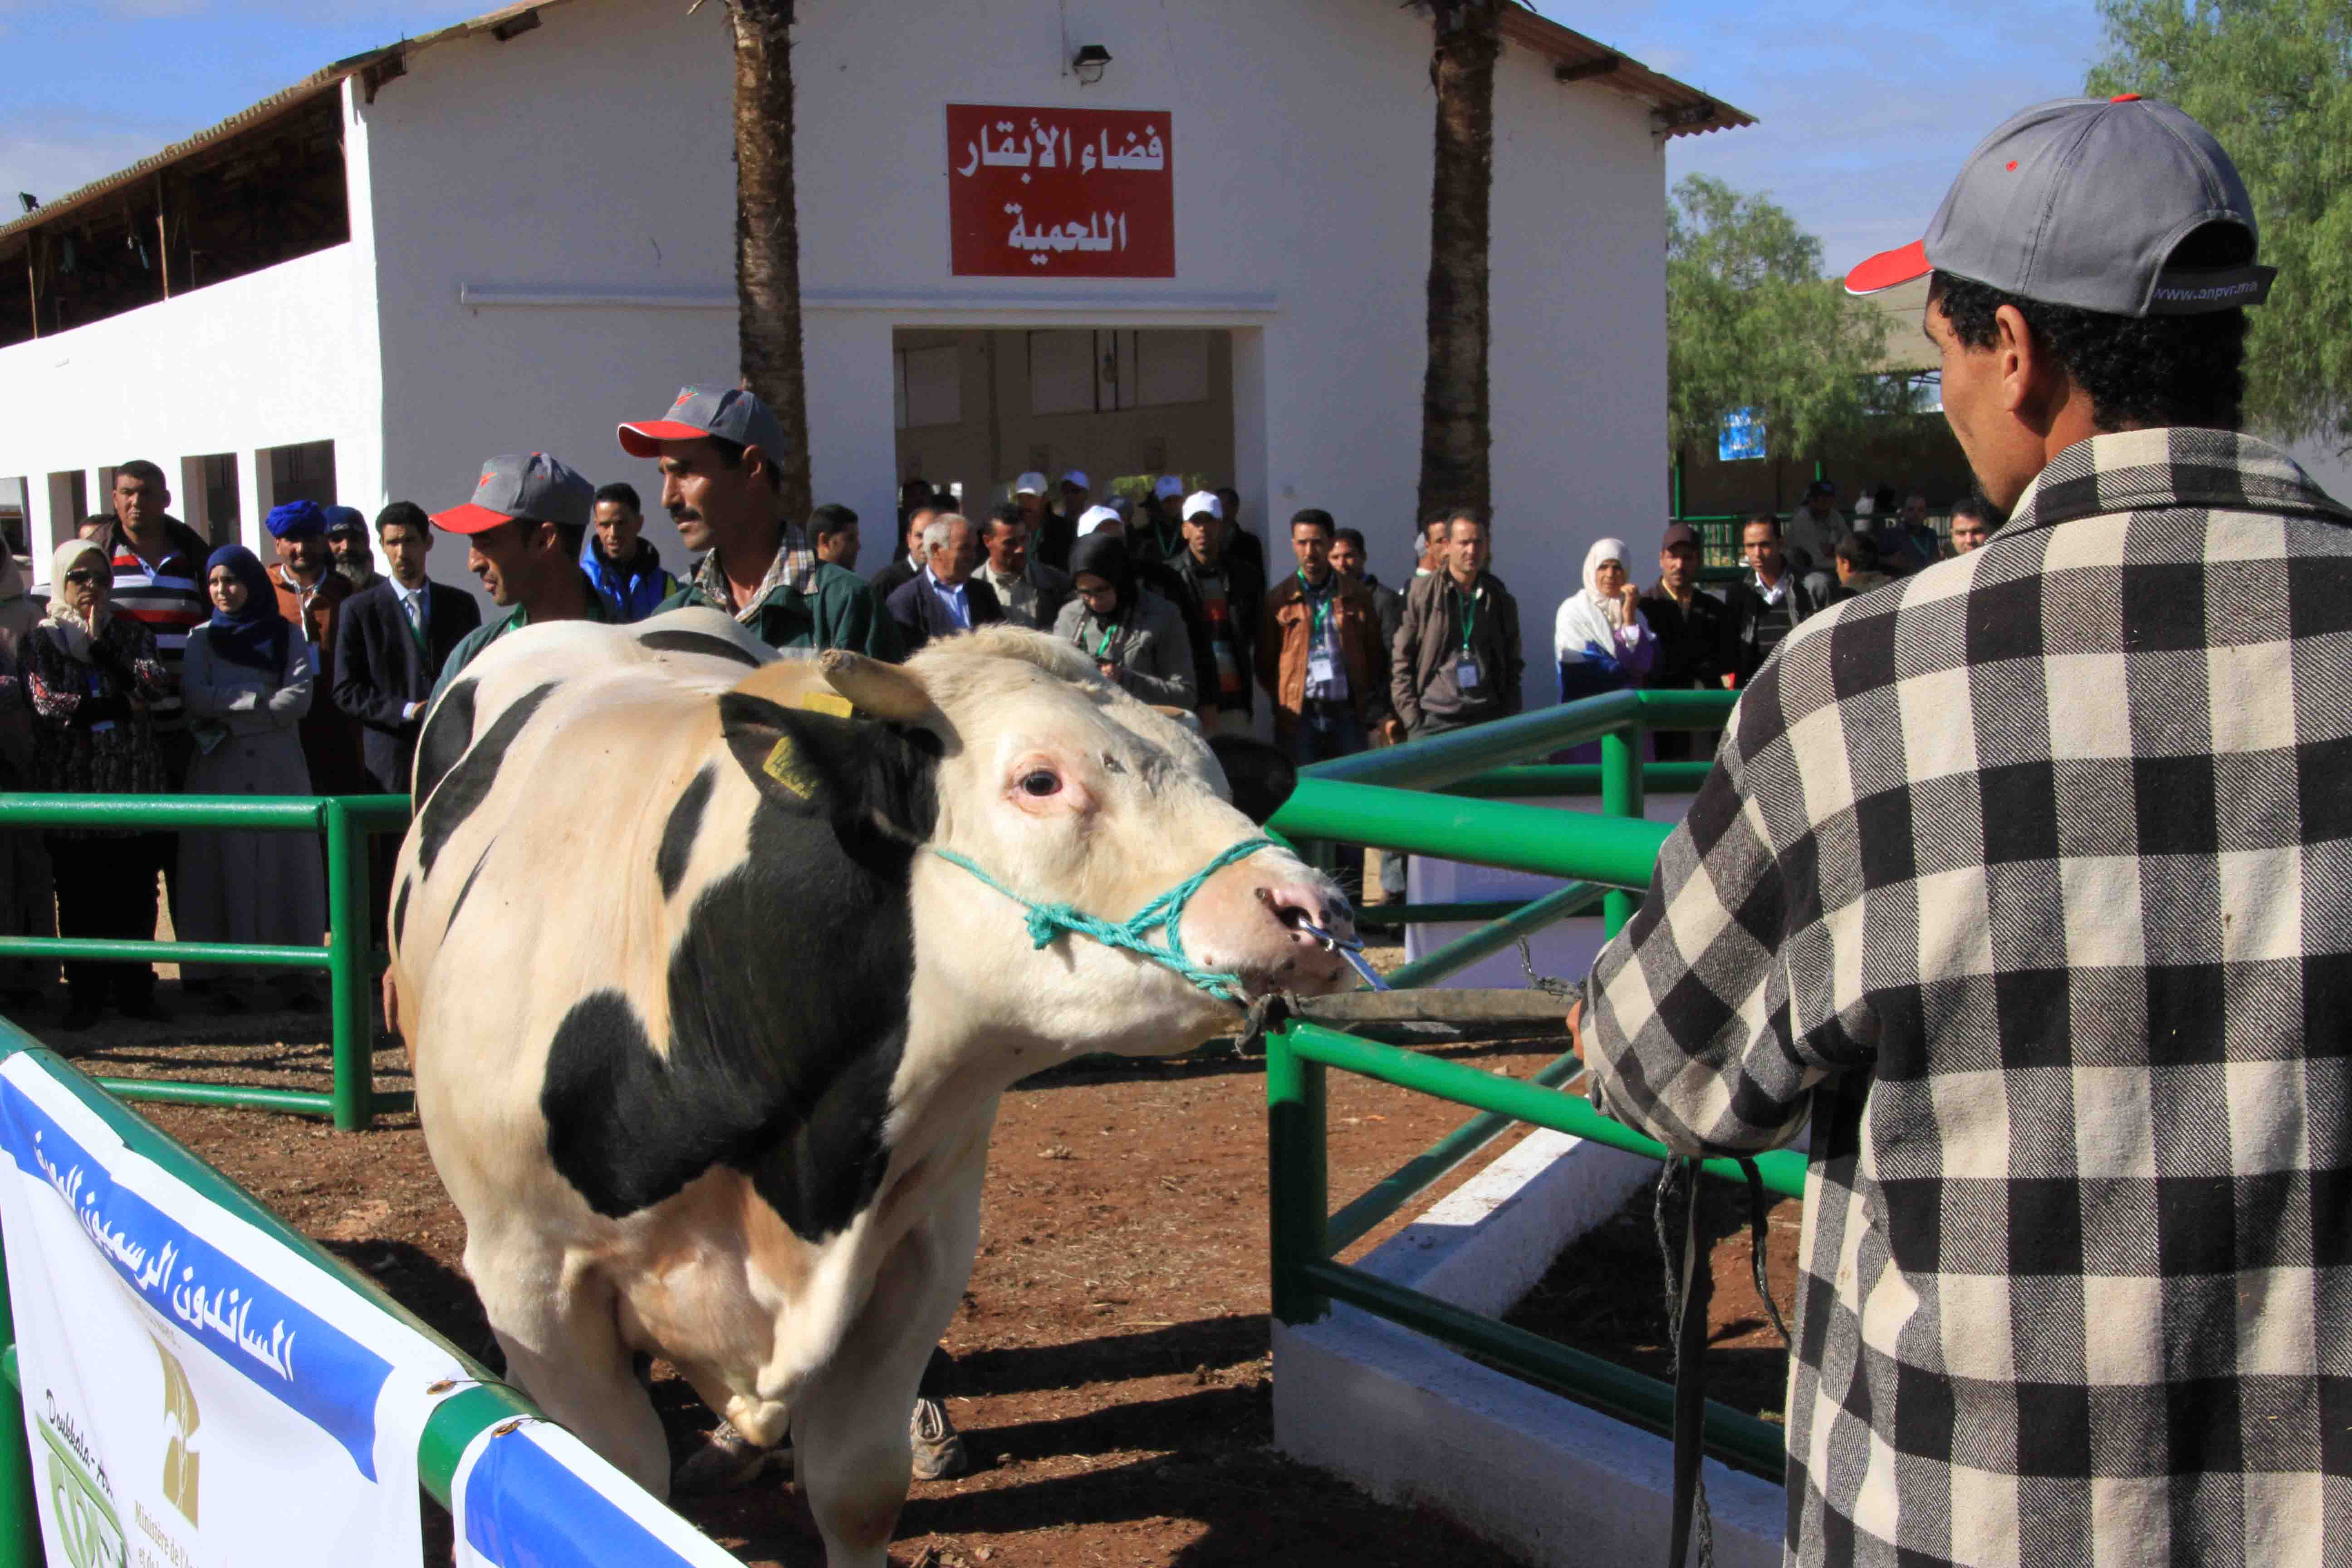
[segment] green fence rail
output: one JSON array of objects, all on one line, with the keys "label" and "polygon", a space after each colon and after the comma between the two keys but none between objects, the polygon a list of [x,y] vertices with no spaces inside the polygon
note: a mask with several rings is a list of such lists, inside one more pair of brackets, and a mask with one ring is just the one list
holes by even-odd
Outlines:
[{"label": "green fence rail", "polygon": [[[202,1198],[267,1233],[373,1308],[440,1345],[476,1383],[436,1406],[418,1446],[419,1473],[424,1489],[445,1508],[451,1507],[457,1463],[481,1432],[515,1417],[541,1417],[536,1406],[508,1386],[390,1296],[376,1282],[325,1250],[184,1146],[117,1102],[102,1087],[5,1019],[0,1019],[0,1061],[29,1050],[45,1057],[45,1065],[129,1146]],[[22,1381],[4,1268],[0,1270],[0,1568],[41,1568],[45,1561],[22,1404]]]},{"label": "green fence rail", "polygon": [[173,831],[301,832],[324,836],[330,936],[323,949],[253,944],[0,936],[0,957],[90,962],[181,963],[323,969],[330,974],[332,1089],[326,1093],[254,1085],[197,1083],[162,1078],[99,1079],[103,1088],[130,1099],[228,1106],[331,1117],[338,1129],[362,1130],[380,1113],[407,1107],[412,1095],[377,1090],[373,1085],[371,1008],[376,954],[369,940],[371,901],[366,839],[376,834],[404,831],[411,813],[408,798],[399,795],[319,797],[25,795],[0,797],[0,827]]},{"label": "green fence rail", "polygon": [[[1416,1331],[1633,1424],[1662,1434],[1672,1430],[1673,1389],[1659,1381],[1336,1261],[1335,1258],[1519,1121],[1660,1160],[1670,1151],[1560,1089],[1581,1070],[1572,1054],[1552,1061],[1528,1079],[1499,1078],[1474,1068],[1294,1019],[1267,1033],[1270,1216],[1274,1312],[1286,1325],[1315,1322],[1338,1300]],[[1407,905],[1398,914],[1416,920],[1489,917],[1486,923],[1387,976],[1395,989],[1430,984],[1556,921],[1601,906],[1612,935],[1634,908],[1631,889],[1646,888],[1668,826],[1641,819],[1645,788],[1695,790],[1708,765],[1638,763],[1643,731],[1722,729],[1736,699],[1728,692],[1618,692],[1391,749],[1310,766],[1271,826],[1293,837],[1334,839],[1574,879],[1524,905]],[[1334,1068],[1464,1105],[1481,1112],[1333,1213],[1329,1210],[1326,1072]],[[1709,1402],[1705,1426],[1708,1449],[1724,1461],[1776,1479],[1783,1469],[1781,1428]],[[1782,1150],[1758,1160],[1765,1185],[1777,1194],[1802,1196],[1805,1158]],[[1598,740],[1603,751],[1598,768],[1525,766],[1528,758]],[[1601,815],[1526,806],[1524,798],[1599,794]],[[1740,1180],[1735,1161],[1703,1162],[1706,1174]]]}]

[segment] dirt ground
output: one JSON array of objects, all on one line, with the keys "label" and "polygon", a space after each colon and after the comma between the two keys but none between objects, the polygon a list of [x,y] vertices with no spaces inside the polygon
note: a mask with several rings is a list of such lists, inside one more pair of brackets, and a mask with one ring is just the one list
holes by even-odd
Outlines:
[{"label": "dirt ground", "polygon": [[[971,1476],[914,1486],[892,1552],[902,1568],[1076,1568],[1095,1564],[1205,1568],[1283,1562],[1498,1568],[1517,1561],[1427,1510],[1390,1507],[1271,1452],[1263,1065],[1230,1056],[1066,1068],[1024,1082],[1003,1100],[971,1289],[945,1342],[956,1363],[947,1405],[976,1462]],[[412,1114],[348,1135],[305,1119],[198,1107],[143,1105],[141,1112],[384,1287],[460,1347],[496,1368],[499,1356],[460,1267],[463,1223],[442,1192]],[[324,1089],[329,1059],[323,1015],[219,1018],[168,984],[161,994],[181,1015],[167,1026],[110,1022],[82,1037],[55,1032],[54,1015],[19,1021],[95,1075],[190,1077]],[[1569,1255],[1523,1310],[1530,1325],[1629,1363],[1657,1371],[1656,1256],[1623,1219]],[[1463,1109],[1336,1072],[1330,1078],[1330,1187],[1336,1205],[1465,1119]],[[772,1479],[723,1498],[680,1500],[687,1515],[748,1563],[815,1568],[823,1555],[806,1509],[788,1482]],[[1557,1037],[1436,1047],[1486,1070],[1526,1078],[1566,1047]],[[677,1453],[691,1450],[713,1417],[659,1363],[654,1393]],[[1737,1265],[1719,1261],[1718,1321],[1744,1331],[1745,1230]],[[1515,1131],[1426,1196],[1433,1202],[1518,1139]],[[379,1086],[408,1087],[398,1049],[378,1053]],[[1369,1251],[1425,1204],[1379,1228],[1344,1256]]]}]

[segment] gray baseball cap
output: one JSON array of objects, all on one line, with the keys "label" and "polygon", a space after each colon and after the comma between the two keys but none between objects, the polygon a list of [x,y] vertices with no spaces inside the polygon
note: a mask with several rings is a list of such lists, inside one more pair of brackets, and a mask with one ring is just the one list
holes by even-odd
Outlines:
[{"label": "gray baseball cap", "polygon": [[714,437],[743,446],[757,446],[764,453],[781,462],[784,442],[782,427],[772,413],[755,394],[740,388],[688,385],[681,388],[668,414],[658,419],[619,425],[618,442],[630,456],[645,458],[658,458],[661,443]]},{"label": "gray baseball cap", "polygon": [[519,518],[589,527],[593,509],[593,487],[582,476],[544,453],[498,456],[484,463],[471,502],[432,516],[432,523],[448,531],[467,534],[482,532]]},{"label": "gray baseball cap", "polygon": [[2243,229],[2252,256],[2258,228],[2248,192],[2226,153],[2202,126],[2174,105],[2127,93],[2113,99],[2065,99],[2029,108],[2002,123],[1972,152],[1920,242],[1872,257],[1847,274],[1847,291],[1868,295],[1940,269],[2028,300],[2123,317],[2203,313],[2263,303],[2276,269],[2253,264],[2193,268],[2170,265],[2176,247],[2193,231],[2217,224]]}]

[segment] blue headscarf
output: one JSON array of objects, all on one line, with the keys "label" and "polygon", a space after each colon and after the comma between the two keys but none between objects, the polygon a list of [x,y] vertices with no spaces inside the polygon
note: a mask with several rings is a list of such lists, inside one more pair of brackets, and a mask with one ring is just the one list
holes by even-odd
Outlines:
[{"label": "blue headscarf", "polygon": [[316,535],[323,536],[326,531],[326,518],[319,503],[307,500],[299,500],[276,506],[267,516],[265,527],[275,539],[285,540]]},{"label": "blue headscarf", "polygon": [[207,625],[207,641],[215,655],[226,662],[250,668],[279,679],[286,668],[292,626],[278,609],[274,587],[255,553],[240,543],[219,547],[206,561],[205,574],[207,584],[213,571],[226,566],[247,590],[242,608],[232,614],[215,608]]}]

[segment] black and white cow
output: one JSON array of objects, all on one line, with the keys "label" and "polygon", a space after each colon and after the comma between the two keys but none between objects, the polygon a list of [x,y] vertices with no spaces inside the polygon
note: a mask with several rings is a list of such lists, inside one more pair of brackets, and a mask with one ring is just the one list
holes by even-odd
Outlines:
[{"label": "black and white cow", "polygon": [[[1050,904],[1122,921],[1259,834],[1230,800],[1219,762],[1189,728],[1105,683],[1080,652],[1030,632],[996,628],[940,643],[901,668],[840,654],[782,660],[717,613],[697,609],[624,627],[566,622],[509,637],[484,653],[428,715],[415,765],[417,812],[395,872],[391,995],[415,1060],[418,1107],[436,1165],[469,1227],[465,1260],[517,1381],[558,1418],[657,1495],[670,1481],[664,1432],[631,1364],[636,1351],[667,1358],[746,1439],[765,1447],[786,1436],[834,1568],[879,1568],[909,1480],[908,1415],[928,1355],[954,1312],[974,1257],[986,1150],[999,1093],[1025,1074],[1083,1052],[1174,1053],[1236,1026],[1241,1010],[1159,962],[1074,933],[1033,937],[1029,905]],[[1243,994],[1336,989],[1342,964],[1300,924],[1346,925],[1346,905],[1327,879],[1272,846],[1215,869],[1181,912],[1181,950]]]}]

